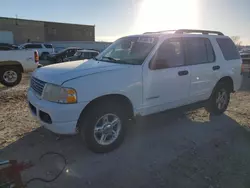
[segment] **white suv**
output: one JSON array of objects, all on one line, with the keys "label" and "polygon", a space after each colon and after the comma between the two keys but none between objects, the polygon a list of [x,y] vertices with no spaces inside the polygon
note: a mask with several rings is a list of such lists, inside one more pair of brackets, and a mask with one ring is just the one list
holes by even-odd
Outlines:
[{"label": "white suv", "polygon": [[20,49],[30,49],[37,50],[41,59],[44,60],[42,59],[46,59],[49,54],[54,53],[54,49],[52,45],[53,44],[49,44],[35,43],[26,43],[19,46]]},{"label": "white suv", "polygon": [[236,47],[230,38],[219,32],[198,30],[178,30],[171,33],[164,31],[124,37],[116,41],[94,59],[77,61],[43,67],[34,72],[31,81],[31,85],[28,92],[28,99],[31,112],[41,123],[46,128],[58,134],[74,134],[79,133],[84,139],[88,147],[95,152],[108,152],[119,146],[124,139],[126,127],[126,123],[137,115],[144,116],[201,101],[207,101],[205,109],[216,115],[222,114],[227,108],[231,93],[239,89],[242,81],[241,68],[242,61]]}]

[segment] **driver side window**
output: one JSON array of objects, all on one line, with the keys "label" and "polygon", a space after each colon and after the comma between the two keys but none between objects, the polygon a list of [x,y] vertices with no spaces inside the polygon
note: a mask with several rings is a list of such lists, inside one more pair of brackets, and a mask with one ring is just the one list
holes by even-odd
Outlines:
[{"label": "driver side window", "polygon": [[176,67],[183,66],[184,64],[184,55],[182,42],[180,38],[171,38],[173,39],[168,39],[163,42],[156,52],[156,53],[152,59],[150,66],[150,68],[154,70],[159,69],[163,69]]}]

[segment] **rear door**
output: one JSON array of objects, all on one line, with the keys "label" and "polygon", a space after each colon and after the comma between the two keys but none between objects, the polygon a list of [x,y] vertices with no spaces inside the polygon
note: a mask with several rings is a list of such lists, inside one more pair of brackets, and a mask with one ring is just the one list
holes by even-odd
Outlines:
[{"label": "rear door", "polygon": [[182,40],[184,40],[185,52],[186,58],[186,62],[190,69],[191,73],[191,81],[189,97],[190,103],[208,99],[216,83],[220,76],[220,66],[216,59],[215,55],[214,50],[210,41],[208,38],[196,37],[186,37]]}]

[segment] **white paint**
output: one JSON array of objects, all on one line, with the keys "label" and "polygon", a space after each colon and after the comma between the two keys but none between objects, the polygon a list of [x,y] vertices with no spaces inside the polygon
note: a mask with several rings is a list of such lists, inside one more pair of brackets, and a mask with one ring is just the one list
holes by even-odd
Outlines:
[{"label": "white paint", "polygon": [[14,61],[18,62],[22,65],[24,72],[29,72],[33,71],[37,68],[38,64],[36,63],[35,62],[34,51],[32,50],[10,50],[8,51],[0,51],[0,65],[1,67],[1,63],[5,63],[7,61]]}]

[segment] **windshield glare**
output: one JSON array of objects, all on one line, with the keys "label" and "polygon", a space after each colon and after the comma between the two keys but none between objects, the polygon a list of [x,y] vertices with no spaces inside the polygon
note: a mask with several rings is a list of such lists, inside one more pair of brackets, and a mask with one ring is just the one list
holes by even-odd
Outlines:
[{"label": "windshield glare", "polygon": [[145,59],[149,53],[155,45],[157,43],[158,39],[157,37],[139,36],[141,37],[126,37],[119,39],[111,45],[99,55],[95,58],[100,61],[105,61],[117,63],[134,64],[138,64],[136,65],[142,64]]}]

